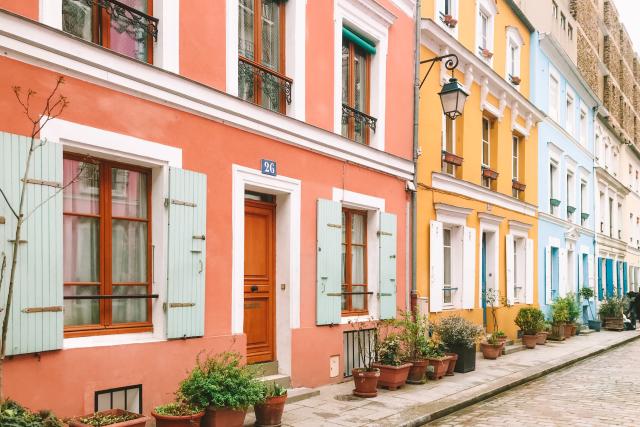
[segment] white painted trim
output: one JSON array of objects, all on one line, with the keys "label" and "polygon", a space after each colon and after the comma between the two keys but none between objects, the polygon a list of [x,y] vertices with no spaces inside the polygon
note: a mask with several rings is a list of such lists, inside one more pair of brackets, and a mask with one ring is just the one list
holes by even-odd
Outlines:
[{"label": "white painted trim", "polygon": [[233,96],[238,96],[238,26],[239,14],[238,12],[239,4],[238,0],[226,0],[226,50],[226,92]]},{"label": "white painted trim", "polygon": [[153,7],[154,15],[160,17],[158,32],[158,40],[154,47],[154,64],[161,67],[166,70],[177,74],[180,70],[179,40],[180,34],[180,0],[154,0]]},{"label": "white painted trim", "polygon": [[479,185],[468,182],[463,180],[459,180],[446,174],[436,172],[432,172],[432,186],[436,189],[456,193],[480,201],[498,206],[531,216],[535,216],[537,212],[537,206],[520,201],[510,196],[487,189]]},{"label": "white painted trim", "polygon": [[5,57],[48,69],[95,84],[191,113],[260,135],[369,168],[408,180],[412,180],[414,167],[412,161],[349,140],[333,133],[265,109],[155,67],[115,54],[108,50],[20,17],[0,11],[0,47]]},{"label": "white painted trim", "polygon": [[105,335],[98,335],[73,338],[65,338],[63,341],[63,349],[65,350],[81,348],[100,347],[120,345],[141,344],[166,341],[165,339],[155,337],[153,332],[147,332],[145,333],[117,334]]},{"label": "white painted trim", "polygon": [[[486,289],[492,289],[499,290],[500,278],[500,267],[499,269],[500,253],[499,249],[501,237],[500,228],[500,224],[504,218],[496,215],[485,213],[478,214],[480,224],[479,225],[478,251],[480,254],[480,259],[478,271],[478,284],[479,288],[478,297],[478,307],[482,307],[482,257],[481,253],[482,249],[482,235],[486,232],[492,234],[487,236],[487,254],[486,259],[487,267],[487,276]],[[495,306],[500,307],[500,301],[496,301]],[[490,273],[493,276],[489,277]]]},{"label": "white painted trim", "polygon": [[515,236],[526,238],[528,238],[528,231],[532,228],[532,224],[530,224],[515,220],[508,220],[509,229],[509,233]]},{"label": "white painted trim", "polygon": [[[434,20],[436,24],[437,24],[446,31],[451,34],[454,38],[458,39],[458,32],[459,24],[452,28],[448,27],[442,20],[440,16],[440,12],[442,12],[444,8],[444,0],[434,0]],[[452,17],[459,21],[459,0],[451,0]]]},{"label": "white painted trim", "polygon": [[381,198],[334,187],[332,190],[332,200],[337,201],[354,208],[379,210],[381,212],[385,212],[385,199]]},{"label": "white painted trim", "polygon": [[559,238],[555,237],[549,237],[548,240],[548,245],[557,248],[561,248],[561,241]]},{"label": "white painted trim", "polygon": [[60,30],[62,29],[62,0],[39,0],[39,22],[57,29]]},{"label": "white painted trim", "polygon": [[399,9],[404,13],[411,18],[415,17],[416,5],[416,0],[391,0],[392,3]]},{"label": "white painted trim", "polygon": [[437,221],[447,224],[453,225],[466,226],[468,216],[472,213],[472,209],[441,203],[435,203],[434,208],[435,208]]},{"label": "white painted trim", "polygon": [[346,25],[376,43],[376,53],[371,55],[370,78],[371,85],[369,89],[370,103],[369,115],[377,118],[376,131],[371,133],[370,146],[379,150],[385,150],[386,94],[386,80],[388,41],[388,30],[397,17],[376,2],[361,0],[334,0],[334,116],[334,132],[340,134],[342,130],[342,27]]},{"label": "white painted trim", "polygon": [[[287,271],[277,272],[277,276],[283,273],[282,280],[288,280],[289,302],[282,305],[288,307],[290,329],[300,328],[300,231],[301,209],[301,191],[302,181],[284,176],[270,176],[261,174],[260,171],[233,164],[232,169],[232,288],[231,333],[236,334],[242,334],[244,330],[244,218],[245,189],[249,189],[287,197],[286,211],[277,211],[276,216],[288,215],[288,224],[282,224],[282,231],[277,229],[277,236],[288,236],[288,254],[277,254],[277,258],[284,258],[289,260]],[[280,291],[277,285],[276,293]],[[287,282],[277,281],[278,284]],[[277,228],[280,224],[277,220]]]}]

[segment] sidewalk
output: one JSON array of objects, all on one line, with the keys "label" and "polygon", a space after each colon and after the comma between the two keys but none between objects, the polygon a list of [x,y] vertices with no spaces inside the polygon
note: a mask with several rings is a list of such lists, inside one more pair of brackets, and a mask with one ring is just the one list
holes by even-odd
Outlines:
[{"label": "sidewalk", "polygon": [[[460,374],[437,381],[429,381],[423,385],[406,385],[397,391],[379,390],[378,397],[369,399],[354,398],[351,394],[354,385],[351,381],[319,388],[320,394],[316,397],[286,405],[282,426],[417,426],[539,377],[640,337],[639,331],[613,332],[603,331],[584,336],[576,336],[564,342],[549,342],[544,346],[538,346],[533,350],[525,350],[501,357],[494,361],[484,360],[479,352],[475,372]],[[254,419],[252,414],[248,414],[245,426],[253,425]]]}]

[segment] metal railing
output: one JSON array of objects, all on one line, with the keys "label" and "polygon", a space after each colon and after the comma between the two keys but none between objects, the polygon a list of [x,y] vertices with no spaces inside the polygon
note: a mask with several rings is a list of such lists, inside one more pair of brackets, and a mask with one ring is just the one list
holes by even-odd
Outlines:
[{"label": "metal railing", "polygon": [[375,328],[368,329],[348,331],[343,333],[344,374],[344,377],[351,377],[353,369],[363,367],[361,353],[361,348],[364,352],[366,361],[371,363],[371,360],[367,360],[374,352],[375,344]]},{"label": "metal railing", "polygon": [[239,57],[238,70],[239,80],[244,83],[251,84],[259,83],[263,94],[268,97],[273,105],[279,105],[280,98],[283,96],[287,104],[291,104],[291,97],[293,80],[263,65],[244,57]]},{"label": "metal railing", "polygon": [[111,17],[112,25],[118,32],[125,32],[137,40],[144,40],[150,34],[156,42],[157,40],[159,19],[140,11],[135,8],[116,0],[79,0],[83,3],[90,7],[96,6],[100,9],[105,11]]},{"label": "metal railing", "polygon": [[348,121],[351,117],[357,123],[367,126],[374,132],[376,132],[377,118],[371,116],[365,113],[359,111],[343,103],[342,106],[342,123],[344,124],[348,123]]}]

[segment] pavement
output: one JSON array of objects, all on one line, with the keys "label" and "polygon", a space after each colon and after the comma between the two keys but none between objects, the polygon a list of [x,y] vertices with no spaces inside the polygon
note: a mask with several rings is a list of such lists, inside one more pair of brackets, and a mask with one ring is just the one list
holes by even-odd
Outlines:
[{"label": "pavement", "polygon": [[[500,357],[496,360],[485,360],[478,352],[475,371],[417,385],[407,385],[396,391],[380,390],[376,398],[365,399],[352,397],[353,381],[321,387],[317,396],[285,406],[283,426],[343,426],[347,427],[366,426],[384,427],[391,426],[418,426],[443,417],[477,403],[489,405],[489,398],[594,356],[603,355],[585,362],[599,368],[588,375],[579,368],[568,381],[556,380],[558,373],[544,379],[550,382],[550,393],[544,387],[530,396],[526,392],[520,398],[524,404],[530,400],[537,411],[546,411],[551,414],[544,423],[530,422],[536,425],[556,425],[558,411],[573,414],[575,420],[593,416],[594,425],[610,425],[596,417],[611,417],[613,413],[601,411],[596,397],[590,397],[593,401],[589,416],[576,404],[578,396],[595,396],[616,394],[610,406],[614,415],[627,419],[637,418],[638,407],[628,413],[618,410],[629,399],[629,391],[639,393],[640,377],[636,373],[635,384],[614,381],[609,389],[610,378],[609,370],[615,370],[622,377],[625,369],[630,372],[626,348],[613,350],[640,337],[640,331],[613,332],[602,331],[583,336],[577,336],[563,342],[550,342],[546,345]],[[525,425],[531,425],[526,418],[519,419],[517,414],[498,406],[484,412],[487,420],[493,420],[497,412],[505,413],[500,425]],[[441,425],[478,425],[474,412],[466,420],[444,418]],[[640,341],[633,344],[635,349],[635,367],[640,365]],[[254,417],[248,413],[245,426],[253,425]],[[565,399],[554,401],[553,393]],[[610,367],[615,360],[617,368]],[[570,420],[562,425],[574,424]],[[581,421],[579,425],[590,425]]]}]

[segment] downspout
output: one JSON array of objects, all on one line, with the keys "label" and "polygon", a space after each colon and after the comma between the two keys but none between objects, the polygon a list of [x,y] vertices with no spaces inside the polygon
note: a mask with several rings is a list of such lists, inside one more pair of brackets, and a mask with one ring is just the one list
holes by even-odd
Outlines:
[{"label": "downspout", "polygon": [[415,20],[415,56],[414,87],[414,113],[413,130],[413,143],[412,152],[414,168],[413,187],[411,194],[411,260],[411,293],[410,298],[411,310],[416,313],[417,309],[417,210],[418,168],[419,134],[419,109],[420,63],[420,45],[421,9],[421,0],[416,1]]}]

